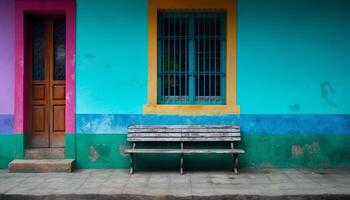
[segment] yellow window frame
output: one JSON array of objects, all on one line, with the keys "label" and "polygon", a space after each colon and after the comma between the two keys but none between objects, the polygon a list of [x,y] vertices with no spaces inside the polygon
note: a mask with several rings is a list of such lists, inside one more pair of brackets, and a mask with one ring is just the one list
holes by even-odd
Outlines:
[{"label": "yellow window frame", "polygon": [[[188,115],[208,115],[231,114],[239,114],[240,109],[236,102],[236,29],[237,25],[236,12],[236,0],[149,0],[148,6],[148,96],[147,103],[144,107],[144,114],[165,114]],[[174,105],[158,104],[157,101],[157,44],[157,14],[158,10],[222,10],[226,11],[227,20],[226,51],[226,104],[222,105]]]}]

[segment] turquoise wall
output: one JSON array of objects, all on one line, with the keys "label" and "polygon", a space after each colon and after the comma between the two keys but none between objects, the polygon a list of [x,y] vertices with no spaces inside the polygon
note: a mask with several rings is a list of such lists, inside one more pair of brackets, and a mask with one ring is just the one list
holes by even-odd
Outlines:
[{"label": "turquoise wall", "polygon": [[[239,146],[247,151],[241,158],[241,167],[345,167],[350,166],[350,149],[346,148],[350,140],[350,77],[350,0],[238,0],[237,53],[237,99],[242,115],[205,116],[177,116],[143,115],[143,107],[147,102],[147,24],[148,0],[106,0],[102,3],[97,0],[77,0],[77,24],[76,125],[76,146],[75,154],[78,168],[128,168],[128,156],[120,152],[128,145],[126,139],[127,127],[131,124],[241,124],[242,140]],[[231,157],[199,156],[186,157],[186,168],[230,168]],[[141,168],[178,168],[177,156],[161,157],[139,156],[136,161]],[[208,164],[206,157],[216,161]],[[195,167],[187,163],[196,163]]]},{"label": "turquoise wall", "polygon": [[349,77],[350,71],[350,11],[350,1],[346,0],[248,0],[238,0],[238,23],[237,68],[238,102],[241,107],[242,114],[246,113],[263,114],[269,113],[278,114],[301,114],[350,113],[350,81]]},{"label": "turquoise wall", "polygon": [[80,114],[87,113],[141,113],[143,104],[145,104],[147,96],[147,17],[148,1],[144,0],[104,0],[103,2],[96,0],[77,0],[76,45],[76,112]]},{"label": "turquoise wall", "polygon": [[[349,90],[350,58],[350,1],[346,0],[238,0],[237,75],[237,93],[238,103],[241,107],[241,114],[345,114],[350,113],[350,94]],[[77,0],[77,114],[141,114],[143,106],[146,102],[147,88],[147,0],[107,0],[102,3],[96,0]]]}]

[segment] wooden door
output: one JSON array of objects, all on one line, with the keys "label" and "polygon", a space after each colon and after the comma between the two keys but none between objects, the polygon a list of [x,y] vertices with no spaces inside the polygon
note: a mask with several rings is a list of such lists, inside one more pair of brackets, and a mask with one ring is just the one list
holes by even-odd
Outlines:
[{"label": "wooden door", "polygon": [[50,16],[50,17],[37,16],[30,19],[29,52],[30,80],[29,89],[29,128],[30,130],[28,147],[64,147],[65,119],[65,67],[66,69],[65,52],[65,17]]}]

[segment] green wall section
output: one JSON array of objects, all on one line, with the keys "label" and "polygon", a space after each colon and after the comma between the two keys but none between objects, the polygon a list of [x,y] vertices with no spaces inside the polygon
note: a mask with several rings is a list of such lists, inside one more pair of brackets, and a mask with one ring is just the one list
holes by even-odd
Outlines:
[{"label": "green wall section", "polygon": [[[245,149],[246,153],[240,156],[240,167],[246,168],[265,167],[276,167],[287,168],[291,167],[316,168],[327,168],[348,167],[350,164],[350,135],[335,135],[331,136],[325,135],[300,135],[296,136],[290,135],[266,135],[250,134],[244,136],[242,141],[239,147]],[[76,168],[129,168],[129,156],[121,153],[122,149],[129,145],[126,141],[126,135],[106,134],[76,134]],[[228,155],[189,155],[185,157],[185,169],[205,170],[212,169],[230,169],[232,165],[232,156]],[[179,165],[179,155],[138,155],[136,158],[136,167],[143,169],[178,169]],[[161,148],[161,145],[157,144],[152,147]],[[199,149],[208,145],[199,145]],[[217,145],[222,148],[224,145]],[[177,148],[175,145],[170,147]]]},{"label": "green wall section", "polygon": [[66,144],[65,151],[65,157],[68,159],[75,159],[76,155],[76,134],[72,133],[68,133],[68,135],[66,132],[65,137],[65,146]]},{"label": "green wall section", "polygon": [[14,159],[23,159],[24,157],[24,143],[25,137],[24,139],[24,134],[9,134],[5,135],[0,135],[0,168],[6,168],[8,167],[8,163],[12,161]]},{"label": "green wall section", "polygon": [[121,151],[126,145],[126,134],[76,134],[76,167],[79,168],[128,168],[128,159],[127,155],[122,155]]}]

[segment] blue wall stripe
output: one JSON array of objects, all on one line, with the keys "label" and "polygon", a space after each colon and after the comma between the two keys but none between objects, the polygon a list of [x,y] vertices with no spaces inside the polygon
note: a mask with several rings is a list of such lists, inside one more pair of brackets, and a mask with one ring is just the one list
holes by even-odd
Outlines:
[{"label": "blue wall stripe", "polygon": [[6,134],[13,133],[14,123],[14,115],[8,114],[0,114],[0,134]]},{"label": "blue wall stripe", "polygon": [[243,134],[327,134],[333,134],[350,135],[350,115],[233,115],[211,116],[184,116],[162,115],[140,115],[134,114],[130,115],[126,114],[78,114],[76,117],[76,128],[78,134],[91,133],[100,134],[98,133],[119,134],[126,134],[128,125],[143,124],[218,124],[239,124]]}]

